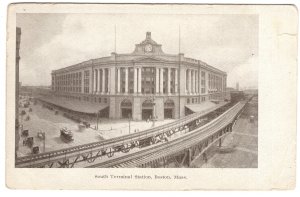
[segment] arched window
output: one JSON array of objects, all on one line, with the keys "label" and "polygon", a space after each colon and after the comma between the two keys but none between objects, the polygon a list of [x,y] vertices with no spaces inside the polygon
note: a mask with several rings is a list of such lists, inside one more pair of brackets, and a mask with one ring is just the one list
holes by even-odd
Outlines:
[{"label": "arched window", "polygon": [[121,108],[129,108],[130,107],[131,109],[132,105],[132,104],[130,100],[126,99],[122,101],[121,104]]},{"label": "arched window", "polygon": [[172,108],[175,106],[174,101],[170,99],[168,99],[164,104],[165,107]]}]

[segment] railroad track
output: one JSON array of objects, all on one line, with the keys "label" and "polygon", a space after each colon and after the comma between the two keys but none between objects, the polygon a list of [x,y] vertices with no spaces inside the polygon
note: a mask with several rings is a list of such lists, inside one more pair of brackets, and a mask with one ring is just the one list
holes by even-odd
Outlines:
[{"label": "railroad track", "polygon": [[16,158],[16,166],[25,167],[32,164],[37,163],[43,163],[51,161],[55,161],[59,160],[63,158],[69,158],[80,153],[89,152],[96,149],[106,149],[110,148],[127,143],[131,141],[138,140],[143,138],[161,133],[163,133],[167,130],[171,130],[177,128],[182,125],[184,125],[214,111],[222,107],[229,103],[222,103],[210,109],[205,111],[192,114],[184,117],[176,121],[166,124],[150,129],[135,133],[105,140],[72,147],[33,155]]},{"label": "railroad track", "polygon": [[[177,153],[199,143],[199,141],[207,139],[208,137],[224,128],[229,124],[235,119],[237,114],[242,110],[245,104],[239,103],[233,107],[224,114],[217,118],[213,121],[195,130],[188,133],[183,136],[173,140],[165,143],[152,146],[147,149],[142,150],[134,153],[129,154],[100,163],[93,165],[87,167],[92,168],[103,168],[114,167],[131,168],[139,166],[152,161],[158,158],[160,158]],[[215,139],[216,142],[219,138]]]}]

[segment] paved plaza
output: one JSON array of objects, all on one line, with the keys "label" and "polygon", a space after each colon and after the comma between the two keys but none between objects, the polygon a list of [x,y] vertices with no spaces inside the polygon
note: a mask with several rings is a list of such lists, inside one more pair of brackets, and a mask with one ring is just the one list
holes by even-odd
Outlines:
[{"label": "paved plaza", "polygon": [[[36,136],[38,132],[45,132],[46,136],[45,145],[45,151],[50,151],[88,143],[95,142],[123,135],[129,134],[129,121],[125,119],[121,120],[100,119],[98,126],[98,130],[95,129],[96,125],[96,120],[90,120],[91,128],[87,128],[80,130],[77,123],[63,116],[61,111],[59,114],[55,115],[55,111],[48,109],[44,107],[39,103],[35,105],[31,102],[29,108],[26,108],[21,107],[20,111],[24,110],[26,114],[20,117],[20,124],[22,124],[24,130],[29,130],[29,136],[34,138],[34,146],[40,146],[40,152],[43,152],[44,145],[44,141]],[[130,121],[130,133],[142,131],[153,127],[153,122],[141,121]],[[62,140],[60,136],[60,129],[65,127],[71,130],[74,136],[74,141],[67,143]],[[24,156],[31,153],[31,149],[26,146],[23,146],[23,139],[26,138],[21,137],[19,144],[19,149],[18,156]],[[157,126],[168,123],[174,121],[174,119],[168,119],[170,120],[158,121],[155,122],[155,126]],[[24,121],[29,114],[30,120]],[[29,112],[29,109],[32,108],[32,112]],[[24,98],[21,102],[25,102]]]}]

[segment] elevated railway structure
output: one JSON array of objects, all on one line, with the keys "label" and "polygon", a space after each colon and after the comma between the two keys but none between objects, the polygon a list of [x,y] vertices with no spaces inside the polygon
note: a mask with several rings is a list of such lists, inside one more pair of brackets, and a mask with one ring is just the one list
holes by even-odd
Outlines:
[{"label": "elevated railway structure", "polygon": [[[171,151],[174,146],[181,147],[184,146],[186,148],[173,149],[180,152],[187,150],[186,147],[192,147],[192,151],[195,147],[184,144],[192,140],[193,142],[197,139],[198,142],[204,140],[207,144],[207,140],[211,138],[215,140],[232,129],[232,122],[237,116],[245,104],[245,102],[234,105],[233,103],[222,103],[217,105],[213,108],[202,112],[192,114],[173,122],[140,132],[92,143],[76,146],[64,149],[17,158],[16,161],[16,167],[27,168],[31,168],[35,167],[40,168],[52,168],[91,167],[107,167],[121,165],[121,163],[115,161],[122,161],[122,159],[127,158],[123,163],[127,163],[129,158],[133,160],[145,158],[150,158],[141,162],[134,162],[136,167],[142,166],[143,167],[149,165],[149,159],[153,157],[160,149],[166,149],[160,154],[165,155],[167,150]],[[188,134],[171,140],[171,138],[177,133],[188,133]],[[163,158],[165,159],[170,157],[164,156],[158,158],[159,162]],[[208,138],[203,137],[205,133],[209,134]],[[219,123],[222,127],[218,127]],[[134,153],[127,153],[130,151]]]},{"label": "elevated railway structure", "polygon": [[[88,167],[106,168],[111,167],[133,168],[134,167],[165,167],[171,160],[181,164],[185,163],[189,166],[193,166],[194,160],[205,154],[205,151],[213,144],[217,142],[221,145],[221,141],[223,137],[227,134],[232,131],[232,128],[239,116],[242,112],[245,104],[245,102],[241,103],[238,103],[223,114],[212,121],[206,124],[171,141],[152,146],[147,149],[116,158],[97,164],[89,166]],[[182,161],[178,162],[178,157]]]}]

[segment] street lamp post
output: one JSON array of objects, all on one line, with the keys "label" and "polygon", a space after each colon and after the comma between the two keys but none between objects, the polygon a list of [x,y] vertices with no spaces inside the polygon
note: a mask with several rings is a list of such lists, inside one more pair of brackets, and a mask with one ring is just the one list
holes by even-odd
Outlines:
[{"label": "street lamp post", "polygon": [[99,118],[100,111],[101,110],[97,111],[96,117],[97,117],[96,131],[97,129],[98,131]]},{"label": "street lamp post", "polygon": [[37,134],[37,136],[39,139],[43,141],[43,152],[47,151],[45,149],[46,138],[46,134],[45,131],[39,131]]},{"label": "street lamp post", "polygon": [[45,146],[46,140],[46,136],[45,132],[42,133],[43,139],[43,152],[45,152]]},{"label": "street lamp post", "polygon": [[156,117],[156,112],[155,97],[153,96],[152,95],[151,100],[153,109],[152,114],[152,127],[156,126],[155,125]]},{"label": "street lamp post", "polygon": [[96,130],[98,130],[98,113],[97,111],[96,118],[97,119],[96,122],[97,122],[96,126]]}]

